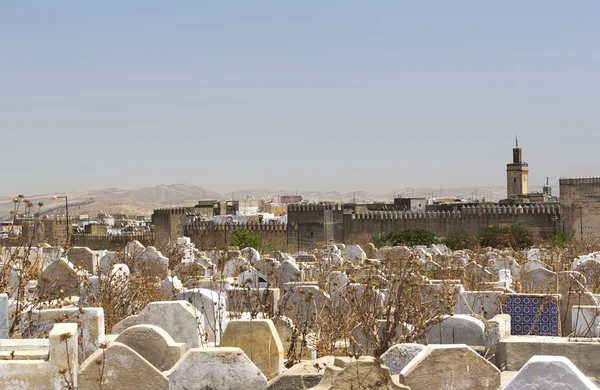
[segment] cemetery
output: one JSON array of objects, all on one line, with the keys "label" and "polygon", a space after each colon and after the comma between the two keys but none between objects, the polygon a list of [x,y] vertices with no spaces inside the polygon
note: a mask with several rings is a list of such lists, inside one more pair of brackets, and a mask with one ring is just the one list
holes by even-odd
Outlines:
[{"label": "cemetery", "polygon": [[597,389],[600,375],[600,331],[599,288],[600,256],[596,253],[574,255],[569,249],[556,248],[451,250],[442,244],[415,247],[329,244],[308,252],[286,253],[282,252],[262,253],[251,247],[201,251],[187,237],[180,237],[166,253],[133,240],[120,251],[94,250],[85,247],[59,248],[41,244],[31,247],[3,248],[0,289],[0,387],[4,389],[320,389]]}]

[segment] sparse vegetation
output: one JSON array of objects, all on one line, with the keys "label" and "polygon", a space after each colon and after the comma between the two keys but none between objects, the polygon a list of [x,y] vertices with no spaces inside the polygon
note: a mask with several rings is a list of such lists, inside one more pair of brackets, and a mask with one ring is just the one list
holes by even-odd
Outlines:
[{"label": "sparse vegetation", "polygon": [[233,232],[231,240],[230,245],[235,247],[242,248],[251,247],[255,249],[260,249],[260,241],[258,237],[247,230],[243,229],[244,230],[237,230]]},{"label": "sparse vegetation", "polygon": [[533,246],[533,235],[529,230],[517,225],[503,227],[495,226],[484,228],[479,235],[479,242],[482,247],[490,247],[500,249],[507,248],[511,248],[515,250],[522,250]]},{"label": "sparse vegetation", "polygon": [[442,241],[447,247],[453,250],[470,249],[475,249],[479,244],[478,240],[476,236],[469,233],[465,229],[460,229],[451,233],[445,237]]},{"label": "sparse vegetation", "polygon": [[397,246],[404,245],[408,246],[423,245],[429,246],[433,244],[439,243],[439,242],[433,233],[422,229],[412,228],[402,230],[388,233],[374,233],[372,236],[372,242],[376,247],[389,246]]}]

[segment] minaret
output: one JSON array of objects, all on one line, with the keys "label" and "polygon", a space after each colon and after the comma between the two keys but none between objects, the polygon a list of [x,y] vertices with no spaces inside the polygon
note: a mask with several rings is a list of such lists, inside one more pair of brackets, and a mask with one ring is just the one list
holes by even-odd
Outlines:
[{"label": "minaret", "polygon": [[513,149],[513,162],[508,164],[507,165],[507,198],[509,199],[513,196],[525,195],[528,194],[528,175],[529,171],[528,164],[522,161],[522,150],[519,146],[518,139],[516,136],[516,145]]}]

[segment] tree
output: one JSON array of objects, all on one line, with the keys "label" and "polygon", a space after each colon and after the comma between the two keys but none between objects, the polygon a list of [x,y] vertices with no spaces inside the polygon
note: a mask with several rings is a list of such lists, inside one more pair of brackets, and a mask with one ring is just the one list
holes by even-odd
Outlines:
[{"label": "tree", "polygon": [[393,246],[405,245],[409,246],[422,245],[427,245],[427,246],[438,243],[437,239],[433,233],[422,229],[413,228],[409,228],[403,230],[390,233],[388,240],[389,244]]},{"label": "tree", "polygon": [[498,248],[500,249],[509,247],[515,250],[520,250],[530,248],[533,244],[533,235],[529,230],[517,225],[516,225],[502,227],[494,226],[482,229],[479,235],[479,241],[481,246],[486,247]]},{"label": "tree", "polygon": [[258,250],[260,245],[260,241],[257,235],[252,234],[246,229],[241,230],[237,230],[233,232],[230,245],[235,246],[241,249],[248,247],[251,247]]},{"label": "tree", "polygon": [[442,241],[447,247],[453,250],[470,249],[475,249],[478,245],[478,241],[476,236],[467,232],[467,231],[463,229],[459,229],[447,235]]}]

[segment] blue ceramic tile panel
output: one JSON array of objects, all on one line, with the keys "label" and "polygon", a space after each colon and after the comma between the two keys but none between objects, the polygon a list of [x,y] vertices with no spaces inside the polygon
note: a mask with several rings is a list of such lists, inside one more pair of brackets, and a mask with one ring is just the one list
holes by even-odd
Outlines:
[{"label": "blue ceramic tile panel", "polygon": [[559,311],[555,301],[538,296],[523,296],[509,296],[503,307],[503,312],[511,316],[511,335],[528,335],[551,336],[558,336]]}]

